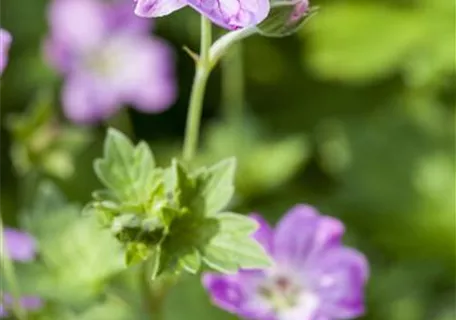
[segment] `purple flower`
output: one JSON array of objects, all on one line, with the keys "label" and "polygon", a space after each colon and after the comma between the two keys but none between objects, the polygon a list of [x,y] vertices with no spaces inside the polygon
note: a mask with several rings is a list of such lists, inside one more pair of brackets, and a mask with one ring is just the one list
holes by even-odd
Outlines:
[{"label": "purple flower", "polygon": [[[9,258],[13,260],[24,262],[30,261],[34,259],[36,254],[36,244],[35,240],[31,235],[13,228],[4,228],[3,233],[3,238],[4,242],[2,246]],[[8,316],[7,308],[8,310],[14,302],[12,296],[7,293],[0,292],[0,318]],[[39,298],[31,296],[25,296],[20,299],[21,306],[28,310],[36,310],[42,307],[42,302]]]},{"label": "purple flower", "polygon": [[5,228],[3,231],[4,246],[5,252],[12,260],[20,261],[24,262],[33,260],[35,258],[36,250],[36,243],[33,237],[26,233],[20,231],[16,229],[9,228]]},{"label": "purple flower", "polygon": [[65,76],[65,82],[62,89],[62,102],[65,114],[72,122],[89,123],[100,121],[114,114],[123,104],[132,104],[136,109],[146,112],[159,112],[165,110],[174,102],[176,94],[174,79],[173,52],[167,43],[160,39],[148,35],[150,24],[147,20],[136,17],[124,2],[107,3],[95,0],[56,0],[51,4],[49,15],[51,34],[45,44],[45,53],[51,65]]},{"label": "purple flower", "polygon": [[266,18],[269,12],[270,7],[269,0],[134,0],[137,2],[135,12],[138,16],[145,17],[157,17],[167,15],[187,5],[191,7],[207,17],[215,23],[227,29],[233,30],[258,24]]},{"label": "purple flower", "polygon": [[[37,297],[31,296],[23,296],[25,297],[21,297],[20,302],[21,306],[25,309],[31,311],[35,311],[41,308],[43,304],[41,299]],[[8,314],[7,310],[10,309],[13,303],[13,299],[11,295],[4,293],[0,293],[0,318],[8,317],[9,313]]]},{"label": "purple flower", "polygon": [[8,54],[12,39],[11,35],[5,30],[0,28],[0,74],[2,74],[7,64],[8,60]]},{"label": "purple flower", "polygon": [[274,230],[258,215],[251,216],[261,225],[255,237],[275,260],[275,266],[267,270],[241,271],[235,275],[205,274],[203,278],[203,284],[210,293],[215,304],[221,308],[247,319],[264,320],[321,320],[350,319],[362,315],[364,311],[363,290],[368,277],[368,264],[364,256],[356,250],[343,246],[341,239],[344,232],[344,226],[339,220],[321,215],[312,207],[305,205],[298,205],[289,211]]}]

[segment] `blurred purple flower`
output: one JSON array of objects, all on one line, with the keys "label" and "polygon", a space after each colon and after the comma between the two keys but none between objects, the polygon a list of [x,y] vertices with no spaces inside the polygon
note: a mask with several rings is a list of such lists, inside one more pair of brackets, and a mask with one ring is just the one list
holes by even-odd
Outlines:
[{"label": "blurred purple flower", "polygon": [[26,233],[12,228],[5,228],[3,231],[4,247],[5,253],[13,260],[25,262],[33,260],[35,258],[36,250],[36,243],[33,237]]},{"label": "blurred purple flower", "polygon": [[9,50],[12,40],[10,33],[5,30],[0,28],[0,74],[2,74],[8,62],[8,54]]},{"label": "blurred purple flower", "polygon": [[[3,233],[3,238],[4,242],[2,245],[3,252],[11,259],[16,261],[27,262],[33,260],[36,254],[36,242],[34,238],[27,233],[11,228],[4,228]],[[42,301],[37,297],[29,296],[25,296],[20,299],[21,306],[28,310],[36,310],[42,307]],[[0,318],[8,316],[7,308],[8,310],[13,303],[13,299],[11,295],[0,291]]]},{"label": "blurred purple flower", "polygon": [[314,208],[304,205],[298,205],[290,210],[278,225],[275,231],[258,215],[251,215],[261,225],[255,237],[275,260],[275,266],[268,270],[242,271],[234,275],[225,275],[209,273],[204,275],[203,284],[210,293],[215,304],[221,308],[247,319],[264,320],[327,320],[356,318],[364,313],[364,287],[368,277],[368,264],[364,256],[357,251],[343,246],[341,239],[344,232],[344,226],[339,220],[319,214]]},{"label": "blurred purple flower", "polygon": [[160,39],[148,35],[150,24],[148,20],[139,18],[132,13],[129,3],[118,1],[108,3],[96,0],[54,0],[49,11],[51,34],[45,44],[45,53],[51,65],[65,76],[65,82],[62,91],[62,101],[65,115],[72,121],[83,123],[90,123],[100,121],[112,115],[124,104],[132,104],[136,109],[146,112],[159,112],[165,110],[174,102],[176,94],[174,79],[173,52],[167,43]]},{"label": "blurred purple flower", "polygon": [[269,0],[133,0],[137,2],[135,12],[138,16],[145,17],[158,17],[167,15],[187,5],[191,7],[207,17],[215,23],[227,29],[232,30],[255,25],[264,20],[268,15],[270,7]]},{"label": "blurred purple flower", "polygon": [[[20,303],[23,308],[30,311],[35,311],[41,308],[43,304],[42,300],[40,298],[32,296],[25,296],[20,299]],[[4,293],[0,293],[0,318],[8,317],[9,313],[7,311],[12,305],[13,303],[13,299],[11,295]]]}]

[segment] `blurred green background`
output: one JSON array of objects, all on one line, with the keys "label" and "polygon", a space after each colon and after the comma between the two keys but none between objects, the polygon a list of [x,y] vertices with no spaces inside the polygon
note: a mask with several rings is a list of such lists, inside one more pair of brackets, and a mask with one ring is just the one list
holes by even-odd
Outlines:
[{"label": "blurred green background", "polygon": [[[347,227],[346,242],[366,253],[371,264],[372,277],[367,290],[367,315],[362,319],[383,320],[455,320],[455,227],[455,80],[455,2],[446,0],[322,0],[311,3],[321,8],[298,34],[280,40],[254,36],[244,42],[245,88],[245,108],[242,128],[233,126],[228,105],[223,108],[222,70],[218,67],[211,76],[204,107],[200,162],[210,162],[234,154],[239,159],[238,192],[234,207],[237,212],[261,212],[274,223],[294,204],[304,202],[317,206],[321,212],[342,219]],[[51,243],[45,248],[57,263],[48,278],[39,276],[39,267],[19,269],[25,290],[49,297],[49,319],[63,319],[62,314],[79,319],[141,319],[141,304],[134,269],[125,272],[103,248],[104,244],[97,232],[77,222],[79,208],[90,199],[91,191],[99,188],[90,163],[99,155],[107,125],[116,126],[137,140],[147,140],[162,163],[179,153],[184,130],[187,104],[194,69],[192,61],[181,47],[198,48],[198,15],[191,10],[184,10],[157,21],[154,32],[172,43],[177,53],[179,99],[173,107],[160,115],[147,115],[129,110],[96,127],[79,127],[66,123],[61,116],[58,96],[59,78],[43,63],[41,43],[47,33],[46,0],[1,0],[1,25],[13,34],[14,42],[10,52],[10,63],[2,78],[1,91],[1,210],[8,225],[18,225],[19,221],[46,221],[42,229],[35,223],[36,232]],[[171,293],[167,303],[167,319],[230,319],[234,317],[212,307],[197,277],[183,279]],[[53,180],[73,204],[68,204],[50,188],[35,183],[43,177]],[[60,310],[62,301],[72,311]],[[114,261],[109,265],[100,265],[99,261]],[[34,195],[38,192],[46,193],[40,197]],[[49,135],[55,129],[59,134]]]}]

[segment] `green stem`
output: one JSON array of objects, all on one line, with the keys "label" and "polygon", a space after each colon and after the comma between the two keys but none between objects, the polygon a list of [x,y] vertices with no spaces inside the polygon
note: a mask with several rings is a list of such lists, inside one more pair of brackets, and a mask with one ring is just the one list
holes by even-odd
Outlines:
[{"label": "green stem", "polygon": [[212,46],[210,50],[210,61],[211,67],[214,67],[230,47],[235,43],[256,33],[258,31],[254,26],[245,28],[230,32],[226,34],[217,40]]},{"label": "green stem", "polygon": [[[13,298],[12,309],[13,313],[18,320],[27,320],[27,315],[20,302],[20,292],[15,275],[13,263],[7,253],[3,252],[6,250],[0,250],[1,265],[3,270],[4,277],[9,285],[9,290]],[[0,245],[4,246],[5,241],[4,236],[4,231],[3,222],[0,214]]]},{"label": "green stem", "polygon": [[140,277],[140,281],[143,285],[143,290],[144,302],[145,306],[148,311],[151,320],[164,320],[165,292],[162,287],[152,286],[150,276],[149,268],[149,264],[150,263],[146,262],[142,265]]},{"label": "green stem", "polygon": [[145,305],[148,312],[151,320],[165,320],[165,306],[166,298],[170,289],[175,285],[178,279],[177,275],[163,275],[153,281],[150,279],[151,269],[150,271],[151,265],[149,260],[142,265],[140,280],[143,286],[144,300]]},{"label": "green stem", "polygon": [[212,42],[212,29],[211,22],[203,16],[201,16],[201,41],[200,56],[196,66],[196,71],[192,88],[187,118],[185,138],[183,150],[183,156],[186,161],[191,161],[195,156],[198,144],[200,124],[204,95],[207,82],[211,71],[210,54],[210,50]]},{"label": "green stem", "polygon": [[225,119],[231,127],[238,127],[241,122],[243,117],[244,99],[244,83],[243,60],[243,52],[242,43],[240,42],[233,45],[233,46],[222,59],[222,108]]}]

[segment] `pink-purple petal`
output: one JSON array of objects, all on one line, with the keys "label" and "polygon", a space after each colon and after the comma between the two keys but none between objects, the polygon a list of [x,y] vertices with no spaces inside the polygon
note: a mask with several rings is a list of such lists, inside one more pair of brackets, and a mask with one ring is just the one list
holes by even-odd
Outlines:
[{"label": "pink-purple petal", "polygon": [[141,17],[158,17],[167,15],[175,11],[180,9],[186,5],[185,0],[137,0],[135,10],[134,9],[135,14]]},{"label": "pink-purple petal", "polygon": [[341,245],[341,240],[345,230],[343,223],[339,220],[332,217],[322,216],[319,221],[317,229],[314,236],[313,245],[313,249],[315,253],[333,248]]},{"label": "pink-purple petal", "polygon": [[305,205],[297,205],[290,210],[282,219],[276,228],[274,243],[274,258],[280,263],[288,265],[299,266],[303,264],[313,249],[314,238],[319,222],[318,212],[313,207]]},{"label": "pink-purple petal", "polygon": [[24,296],[20,298],[21,305],[22,305],[24,309],[32,311],[38,310],[42,308],[43,306],[43,302],[39,297],[33,296]]},{"label": "pink-purple petal", "polygon": [[[33,296],[24,296],[20,298],[20,303],[22,307],[26,310],[31,311],[35,311],[41,309],[43,306],[43,302],[39,297]],[[1,293],[0,291],[0,318],[1,318],[9,316],[7,309],[10,309],[13,303],[13,298],[10,294],[6,293]]]},{"label": "pink-purple petal", "polygon": [[2,73],[6,66],[8,62],[8,54],[11,43],[12,42],[12,38],[9,32],[5,30],[0,28],[0,74]]},{"label": "pink-purple petal", "polygon": [[[273,257],[275,261],[275,267],[263,271],[259,270],[250,273],[243,270],[234,275],[211,275],[205,278],[205,287],[211,294],[213,300],[216,305],[245,319],[266,320],[322,320],[351,319],[361,316],[364,312],[364,290],[369,274],[368,263],[364,255],[353,249],[343,246],[341,239],[344,232],[344,226],[340,221],[334,218],[320,215],[314,208],[306,205],[297,205],[282,218],[274,233],[263,219],[257,215],[252,216],[261,224],[260,232],[256,234],[256,238],[263,246],[268,247],[273,233]],[[295,299],[295,304],[287,306],[277,302],[276,298],[280,296]]]},{"label": "pink-purple petal", "polygon": [[226,275],[211,273],[207,273],[203,275],[203,285],[211,294],[212,302],[219,307],[231,313],[237,314],[246,319],[273,320],[270,307],[257,297],[257,291],[258,285],[264,278],[264,274],[259,271],[242,271],[235,275]]},{"label": "pink-purple petal", "polygon": [[255,232],[254,237],[263,247],[270,255],[273,253],[273,243],[274,235],[273,230],[269,224],[261,215],[254,213],[255,214],[250,214],[249,217],[253,219],[258,223],[259,227],[257,231]]},{"label": "pink-purple petal", "polygon": [[36,253],[36,242],[34,238],[30,235],[24,232],[11,228],[5,228],[3,232],[4,242],[4,248],[6,253],[13,260],[25,262],[34,260]]},{"label": "pink-purple petal", "polygon": [[46,57],[50,64],[65,77],[62,93],[62,102],[65,116],[74,122],[81,123],[93,123],[101,121],[111,116],[122,107],[128,105],[145,112],[160,112],[170,107],[175,100],[176,94],[173,51],[167,43],[149,35],[150,20],[137,17],[132,11],[129,2],[101,2],[97,0],[54,0],[50,7],[51,34],[46,40],[44,46]]},{"label": "pink-purple petal", "polygon": [[67,47],[86,52],[99,44],[104,38],[110,29],[105,19],[100,18],[104,16],[104,6],[101,1],[87,0],[55,0],[52,4],[49,10],[49,19],[53,38],[62,43]]},{"label": "pink-purple petal", "polygon": [[341,319],[348,319],[362,315],[364,312],[364,287],[369,275],[369,270],[366,258],[356,250],[344,247],[326,251],[319,259],[313,260],[309,268],[312,272],[308,275],[312,281],[312,286],[323,298],[324,303],[322,307],[326,314],[333,317],[337,316]]},{"label": "pink-purple petal", "polygon": [[102,81],[82,73],[77,73],[69,76],[62,90],[62,103],[65,116],[73,122],[84,124],[88,124],[102,120],[112,115],[122,106],[118,104],[119,96],[108,88]]},{"label": "pink-purple petal", "polygon": [[270,9],[269,0],[186,0],[189,5],[207,17],[215,23],[227,29],[232,30],[238,29],[255,25],[259,23],[265,19]]}]

